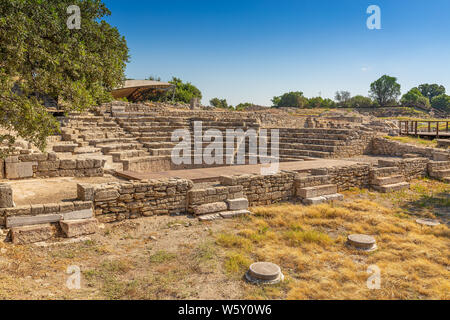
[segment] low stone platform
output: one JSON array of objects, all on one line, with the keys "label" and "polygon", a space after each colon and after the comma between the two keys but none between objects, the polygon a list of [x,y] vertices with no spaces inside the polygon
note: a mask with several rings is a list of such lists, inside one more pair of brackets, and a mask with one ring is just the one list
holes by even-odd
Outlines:
[{"label": "low stone platform", "polygon": [[[205,182],[218,181],[220,176],[226,175],[261,174],[261,167],[266,165],[242,165],[221,167],[197,169],[165,171],[163,172],[145,173],[126,171],[116,173],[121,177],[133,180],[143,180],[169,178],[179,178],[191,180],[196,183]],[[358,162],[345,160],[323,159],[318,159],[313,161],[282,162],[279,167],[280,171],[285,170],[299,172],[307,172],[313,169],[334,167],[354,165]]]}]

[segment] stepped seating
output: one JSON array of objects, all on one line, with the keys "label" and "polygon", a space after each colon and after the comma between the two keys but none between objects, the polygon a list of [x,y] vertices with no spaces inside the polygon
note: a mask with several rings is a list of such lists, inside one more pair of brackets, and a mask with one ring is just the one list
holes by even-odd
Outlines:
[{"label": "stepped seating", "polygon": [[441,180],[445,182],[450,183],[450,161],[430,161],[428,164],[428,175],[436,179]]},{"label": "stepped seating", "polygon": [[406,182],[404,176],[400,174],[398,167],[381,167],[379,168],[373,168],[370,173],[370,186],[377,191],[384,193],[399,191],[410,187],[410,184]]},{"label": "stepped seating", "polygon": [[339,201],[343,200],[343,195],[338,193],[338,189],[336,184],[331,184],[331,179],[329,175],[316,175],[298,175],[294,181],[296,196],[300,198],[302,202],[306,205],[311,205],[329,202],[332,201]]}]

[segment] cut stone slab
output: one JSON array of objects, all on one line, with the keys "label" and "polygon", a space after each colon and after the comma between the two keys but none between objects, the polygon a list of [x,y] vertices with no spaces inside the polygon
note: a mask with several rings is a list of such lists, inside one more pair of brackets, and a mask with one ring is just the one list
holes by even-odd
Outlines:
[{"label": "cut stone slab", "polygon": [[13,196],[13,192],[11,186],[8,184],[0,184],[0,208],[10,208],[14,207]]},{"label": "cut stone slab", "polygon": [[302,202],[306,205],[314,205],[332,201],[340,201],[344,200],[344,196],[341,194],[335,193],[337,194],[324,195],[324,196],[309,198],[303,199]]},{"label": "cut stone slab", "polygon": [[327,185],[323,185],[311,187],[302,188],[298,189],[297,194],[299,196],[302,198],[313,198],[331,194],[336,194],[337,192],[337,185],[329,184]]},{"label": "cut stone slab", "polygon": [[220,219],[223,217],[220,214],[216,213],[212,214],[208,214],[204,215],[198,217],[198,220],[203,222],[207,221],[211,221]]},{"label": "cut stone slab", "polygon": [[244,198],[240,198],[238,199],[230,199],[226,200],[226,202],[228,205],[228,209],[231,211],[239,210],[248,209],[248,204],[249,206],[248,199]]},{"label": "cut stone slab", "polygon": [[436,170],[432,172],[433,177],[437,178],[442,179],[446,177],[450,177],[450,169],[444,169],[442,170]]},{"label": "cut stone slab", "polygon": [[228,210],[228,205],[224,202],[216,202],[214,203],[210,203],[197,206],[193,208],[194,214],[197,215],[201,215],[219,212]]},{"label": "cut stone slab", "polygon": [[251,214],[251,212],[247,210],[238,210],[234,211],[228,211],[222,212],[221,211],[220,216],[225,219],[229,219],[245,215],[247,215]]},{"label": "cut stone slab", "polygon": [[60,225],[63,232],[66,237],[69,238],[77,237],[96,233],[98,228],[98,220],[94,218],[89,219],[75,220],[64,221],[60,221]]},{"label": "cut stone slab", "polygon": [[430,219],[418,219],[415,221],[419,224],[429,226],[435,226],[440,225],[440,222],[436,220]]},{"label": "cut stone slab", "polygon": [[250,265],[249,269],[245,275],[245,277],[249,282],[257,284],[276,284],[284,280],[284,275],[283,275],[279,266],[275,264],[268,262],[257,262]]},{"label": "cut stone slab", "polygon": [[396,175],[392,176],[384,177],[374,178],[371,184],[380,186],[387,185],[395,184],[399,183],[404,182],[405,178],[401,175]]},{"label": "cut stone slab", "polygon": [[9,179],[20,179],[29,178],[33,177],[33,165],[37,165],[37,163],[35,162],[9,162],[11,163],[6,162],[5,164],[5,168],[6,178]]},{"label": "cut stone slab", "polygon": [[76,220],[89,219],[93,217],[93,210],[91,209],[86,209],[82,210],[74,211],[63,213],[62,216],[62,220]]},{"label": "cut stone slab", "polygon": [[344,196],[342,194],[336,193],[337,194],[324,195],[323,197],[328,201],[342,201],[344,200]]},{"label": "cut stone slab", "polygon": [[56,236],[57,234],[57,230],[56,226],[48,224],[43,224],[41,225],[35,225],[29,226],[15,227],[11,229],[11,239],[14,244],[26,244],[40,242],[48,240]]},{"label": "cut stone slab", "polygon": [[7,217],[6,220],[6,228],[11,228],[15,227],[35,225],[51,223],[55,222],[59,222],[62,218],[62,214],[48,214],[48,215],[26,216],[15,216]]},{"label": "cut stone slab", "polygon": [[377,191],[384,193],[399,191],[410,187],[410,184],[406,182],[402,182],[400,183],[392,184],[380,186],[376,186],[374,184],[372,187]]},{"label": "cut stone slab", "polygon": [[374,237],[368,235],[358,234],[351,234],[353,235],[349,235],[347,241],[348,239],[347,244],[357,249],[365,251],[373,251],[377,249],[376,241]]}]

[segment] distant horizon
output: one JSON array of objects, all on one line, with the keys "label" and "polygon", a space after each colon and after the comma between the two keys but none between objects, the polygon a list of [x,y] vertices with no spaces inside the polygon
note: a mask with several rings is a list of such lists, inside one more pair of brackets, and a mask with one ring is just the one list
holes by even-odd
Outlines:
[{"label": "distant horizon", "polygon": [[[160,77],[162,81],[168,81],[174,76],[198,86],[203,95],[202,103],[206,105],[215,97],[226,99],[232,105],[248,102],[264,106],[272,106],[271,99],[290,91],[302,91],[306,97],[334,98],[335,91],[348,90],[353,96],[358,95],[368,96],[370,83],[385,74],[398,78],[403,94],[422,83],[438,83],[450,91],[450,44],[448,40],[450,1],[436,0],[425,3],[419,0],[395,1],[380,0],[371,2],[360,0],[346,1],[272,1],[260,0],[216,2],[208,1],[197,1],[185,2],[177,0],[166,3],[151,1],[133,1],[103,0],[113,14],[105,20],[117,27],[126,40],[130,49],[131,60],[127,67],[126,78],[145,79],[151,76]],[[373,3],[381,8],[381,30],[369,30],[365,24],[370,15],[365,11]]]}]

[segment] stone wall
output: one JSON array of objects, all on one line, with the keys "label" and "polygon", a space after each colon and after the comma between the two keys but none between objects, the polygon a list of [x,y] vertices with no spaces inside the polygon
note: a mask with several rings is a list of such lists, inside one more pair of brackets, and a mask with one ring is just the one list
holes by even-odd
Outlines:
[{"label": "stone wall", "polygon": [[243,186],[239,185],[235,186],[218,186],[205,189],[200,189],[192,190],[188,191],[188,213],[192,213],[194,207],[204,204],[213,203],[219,202],[231,199],[236,199],[243,198],[244,195],[243,190]]},{"label": "stone wall", "polygon": [[450,151],[436,148],[427,147],[423,147],[391,140],[384,138],[373,138],[371,146],[371,154],[376,155],[401,156],[408,154],[416,154],[420,156],[432,159],[434,158],[435,154],[442,153],[447,154],[450,158]]},{"label": "stone wall", "polygon": [[78,198],[87,201],[93,201],[96,217],[101,221],[105,222],[118,221],[130,218],[137,218],[141,216],[148,216],[181,213],[187,212],[187,193],[193,186],[192,181],[183,179],[167,179],[163,180],[152,180],[135,182],[119,183],[109,183],[98,185],[78,184]]},{"label": "stone wall", "polygon": [[292,199],[294,194],[294,190],[293,186],[296,173],[293,172],[284,171],[274,175],[252,175],[230,176],[221,176],[220,179],[221,184],[227,186],[236,186],[240,185],[243,186],[243,191],[248,200],[250,205],[268,205],[284,201],[288,201]]},{"label": "stone wall", "polygon": [[[315,169],[311,171],[312,174],[322,176],[328,175],[330,179],[329,183],[338,185],[338,192],[344,191],[353,188],[361,188],[369,186],[369,174],[371,169],[371,165],[362,163],[359,163],[354,165],[333,167],[329,168]],[[308,186],[314,186],[313,184]]]},{"label": "stone wall", "polygon": [[19,225],[27,225],[45,223],[51,223],[66,219],[82,219],[76,215],[86,209],[87,210],[92,209],[92,201],[80,201],[69,201],[65,202],[31,205],[25,205],[8,208],[0,209],[0,224],[8,228]]},{"label": "stone wall", "polygon": [[106,160],[93,159],[77,160],[67,159],[69,160],[60,160],[55,153],[30,153],[16,156],[10,156],[5,159],[4,174],[6,179],[21,179],[32,178],[55,177],[86,177],[103,176],[103,168]]},{"label": "stone wall", "polygon": [[400,173],[405,177],[408,182],[413,179],[427,176],[427,166],[430,160],[426,158],[408,158],[406,159],[379,160],[378,163],[380,167],[394,167],[398,168]]}]

